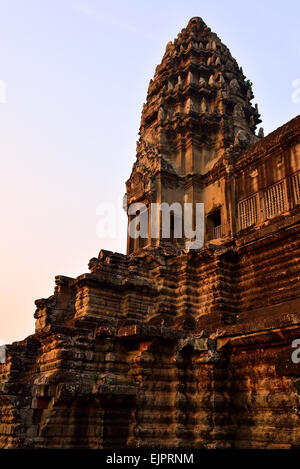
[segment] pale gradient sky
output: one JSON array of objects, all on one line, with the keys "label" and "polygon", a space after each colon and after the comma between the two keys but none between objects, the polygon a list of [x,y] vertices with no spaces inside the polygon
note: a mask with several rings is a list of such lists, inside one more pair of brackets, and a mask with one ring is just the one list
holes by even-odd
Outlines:
[{"label": "pale gradient sky", "polygon": [[259,105],[266,134],[299,114],[300,104],[292,101],[292,81],[299,78],[300,6],[297,0],[276,1],[190,0],[129,0],[125,1],[73,0],[0,0],[0,80],[4,80],[7,88],[5,104],[0,104],[0,189],[1,193],[0,270],[0,341],[21,340],[34,331],[34,299],[50,296],[53,292],[55,275],[77,276],[86,271],[89,259],[97,255],[101,248],[125,252],[126,236],[126,218],[124,213],[120,223],[123,232],[118,239],[98,239],[96,232],[97,217],[96,210],[99,203],[113,201],[117,204],[125,191],[124,183],[129,176],[134,159],[141,109],[146,97],[148,83],[163,55],[167,42],[174,39],[192,16],[200,16],[228,47],[254,85],[255,100]]}]

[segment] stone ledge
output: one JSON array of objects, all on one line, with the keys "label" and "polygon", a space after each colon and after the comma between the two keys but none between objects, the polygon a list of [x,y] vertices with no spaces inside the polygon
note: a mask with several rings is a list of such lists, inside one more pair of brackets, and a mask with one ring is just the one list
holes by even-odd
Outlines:
[{"label": "stone ledge", "polygon": [[142,324],[140,325],[131,325],[120,327],[117,332],[117,337],[120,339],[134,339],[141,340],[146,339],[150,340],[155,339],[176,340],[184,338],[186,335],[185,333],[177,330],[164,327],[151,326]]},{"label": "stone ledge", "polygon": [[121,396],[136,396],[137,392],[137,388],[133,386],[121,385],[115,385],[101,384],[96,386],[93,390],[92,394],[94,395]]},{"label": "stone ledge", "polygon": [[194,352],[215,351],[217,347],[217,341],[213,339],[207,338],[188,338],[184,339],[179,340],[179,350],[182,350],[187,347],[191,347],[192,348]]}]

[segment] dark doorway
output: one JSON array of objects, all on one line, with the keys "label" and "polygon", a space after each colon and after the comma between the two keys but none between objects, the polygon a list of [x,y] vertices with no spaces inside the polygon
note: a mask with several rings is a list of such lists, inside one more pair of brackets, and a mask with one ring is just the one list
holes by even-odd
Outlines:
[{"label": "dark doorway", "polygon": [[221,213],[221,209],[218,209],[213,212],[209,215],[207,217],[207,230],[208,238],[209,240],[222,238],[222,228]]}]

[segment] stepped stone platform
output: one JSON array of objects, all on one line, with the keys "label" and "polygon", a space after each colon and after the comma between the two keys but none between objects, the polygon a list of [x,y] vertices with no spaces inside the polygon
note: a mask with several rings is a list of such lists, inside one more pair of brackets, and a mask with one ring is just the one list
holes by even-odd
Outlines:
[{"label": "stepped stone platform", "polygon": [[300,448],[300,365],[292,362],[292,342],[300,336],[300,115],[264,138],[262,130],[255,132],[260,120],[257,106],[252,106],[253,95],[251,85],[227,48],[200,18],[192,18],[175,40],[167,45],[164,57],[149,85],[147,100],[143,108],[136,162],[126,186],[127,208],[133,203],[142,203],[148,207],[154,202],[205,203],[205,239],[202,249],[186,249],[186,238],[177,239],[171,229],[169,238],[151,238],[151,217],[148,238],[128,239],[127,255],[102,250],[89,264],[89,271],[75,279],[57,275],[53,296],[36,301],[36,332],[24,340],[7,346],[6,362],[0,365],[0,448],[234,448]]}]

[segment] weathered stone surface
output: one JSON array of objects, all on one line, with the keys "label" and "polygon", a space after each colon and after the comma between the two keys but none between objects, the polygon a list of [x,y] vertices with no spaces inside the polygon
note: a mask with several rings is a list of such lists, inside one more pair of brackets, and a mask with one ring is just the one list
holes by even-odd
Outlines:
[{"label": "weathered stone surface", "polygon": [[[127,202],[173,201],[177,200],[204,201],[206,209],[206,234],[204,248],[187,252],[179,240],[157,240],[134,246],[129,243],[127,256],[102,250],[89,264],[90,272],[75,279],[58,276],[53,297],[36,301],[36,333],[23,341],[8,346],[6,363],[0,365],[0,448],[122,448],[126,447],[245,448],[300,448],[300,366],[291,362],[292,341],[300,337],[300,261],[299,116],[265,138],[255,137],[255,128],[259,121],[258,110],[249,103],[253,97],[250,85],[228,50],[200,18],[193,18],[174,42],[168,44],[164,58],[149,86],[147,102],[143,110],[136,162],[127,185]],[[220,210],[221,227],[211,225],[213,210]],[[217,228],[219,239],[214,239],[212,228]]]}]

